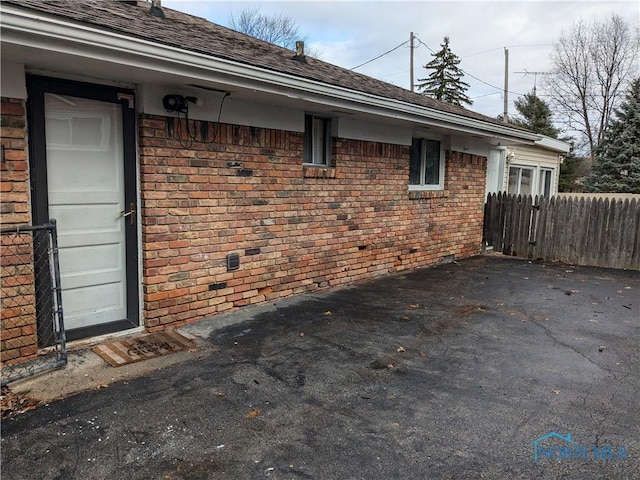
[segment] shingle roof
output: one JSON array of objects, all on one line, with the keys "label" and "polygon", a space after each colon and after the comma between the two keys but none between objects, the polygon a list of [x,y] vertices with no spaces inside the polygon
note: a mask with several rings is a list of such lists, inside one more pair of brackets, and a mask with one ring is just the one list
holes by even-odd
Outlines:
[{"label": "shingle roof", "polygon": [[307,56],[306,63],[295,60],[293,51],[254,38],[210,22],[205,19],[163,7],[165,19],[150,14],[150,3],[144,1],[130,2],[107,0],[3,0],[3,4],[8,4],[100,28],[153,42],[262,68],[386,98],[396,100],[491,123],[504,125],[495,119],[469,110],[429,98],[402,88]]}]

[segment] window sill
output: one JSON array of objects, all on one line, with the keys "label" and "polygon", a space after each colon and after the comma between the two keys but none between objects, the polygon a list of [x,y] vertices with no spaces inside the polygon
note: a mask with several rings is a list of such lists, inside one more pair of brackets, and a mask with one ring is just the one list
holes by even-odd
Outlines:
[{"label": "window sill", "polygon": [[303,165],[303,178],[336,178],[336,168],[334,167],[310,165]]},{"label": "window sill", "polygon": [[441,198],[445,198],[449,197],[449,190],[409,190],[408,195],[410,200],[429,199]]}]

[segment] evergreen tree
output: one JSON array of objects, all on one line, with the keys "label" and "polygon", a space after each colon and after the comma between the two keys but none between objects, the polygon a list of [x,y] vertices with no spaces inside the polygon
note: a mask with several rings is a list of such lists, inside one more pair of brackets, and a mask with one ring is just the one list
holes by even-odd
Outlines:
[{"label": "evergreen tree", "polygon": [[577,181],[579,177],[580,168],[584,161],[584,158],[578,157],[572,152],[569,152],[564,158],[564,159],[560,166],[560,172],[558,182],[558,192],[578,192],[582,191],[582,186]]},{"label": "evergreen tree", "polygon": [[554,138],[558,137],[559,131],[553,124],[551,110],[546,102],[536,96],[534,87],[534,91],[516,99],[514,103],[519,115],[509,120],[511,123],[541,134]]},{"label": "evergreen tree", "polygon": [[464,73],[458,66],[460,63],[460,59],[451,50],[449,46],[449,37],[444,37],[444,43],[441,44],[441,50],[431,55],[435,58],[422,67],[432,72],[425,78],[417,80],[422,83],[416,84],[418,91],[424,95],[458,106],[469,105],[473,104],[472,100],[465,93],[471,86],[462,80]]},{"label": "evergreen tree", "polygon": [[625,98],[619,109],[616,110],[615,115],[600,144],[595,151],[595,160],[590,173],[585,182],[587,191],[596,192],[640,193],[640,78],[636,78],[630,85]]}]

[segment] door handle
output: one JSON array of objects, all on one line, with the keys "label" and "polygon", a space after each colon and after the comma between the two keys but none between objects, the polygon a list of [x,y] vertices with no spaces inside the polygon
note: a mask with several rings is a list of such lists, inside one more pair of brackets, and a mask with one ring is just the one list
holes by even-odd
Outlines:
[{"label": "door handle", "polygon": [[128,212],[123,210],[124,211],[119,212],[118,215],[120,217],[130,217],[130,223],[131,225],[135,225],[136,219],[135,215],[136,213],[135,205],[134,203],[130,203],[130,209]]}]

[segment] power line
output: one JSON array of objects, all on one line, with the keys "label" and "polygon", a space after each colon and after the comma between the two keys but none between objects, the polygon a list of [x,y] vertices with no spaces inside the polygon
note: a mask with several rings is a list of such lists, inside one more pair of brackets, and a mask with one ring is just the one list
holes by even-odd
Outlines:
[{"label": "power line", "polygon": [[[496,89],[500,91],[502,93],[504,89],[491,84],[469,73],[463,69],[459,69],[465,74],[486,85]],[[429,49],[432,53],[437,53],[421,40],[418,38],[415,39],[419,40],[417,41]],[[524,95],[516,92],[514,92],[508,91],[508,93],[511,93],[515,95],[521,96]]]},{"label": "power line", "polygon": [[522,45],[515,45],[500,47],[498,47],[491,49],[475,53],[461,57],[461,59],[467,58],[488,53],[499,50],[501,50],[504,48],[517,48],[534,47],[551,46],[554,44],[524,44]]},{"label": "power line", "polygon": [[501,92],[491,92],[493,93],[489,93],[472,97],[470,98],[473,100],[480,98],[501,94],[503,93]]},{"label": "power line", "polygon": [[434,50],[421,40],[420,39],[420,38],[416,36],[416,38],[420,44],[424,45],[425,47],[433,53],[435,54],[436,52]]},{"label": "power line", "polygon": [[401,74],[406,74],[409,70],[406,69],[402,71],[398,71],[390,73],[380,76],[380,78],[385,78]]},{"label": "power line", "polygon": [[372,62],[394,51],[403,46],[408,42],[404,41],[398,45],[390,50],[374,58],[356,66],[351,68],[350,70],[352,71],[356,69]]},{"label": "power line", "polygon": [[[383,57],[391,53],[401,47],[407,45],[405,40],[393,48],[373,58],[354,67],[350,68],[351,71],[355,70],[359,68]],[[499,93],[503,93],[504,89],[483,80],[471,74],[464,69],[460,69],[464,74],[498,91],[492,94],[485,94],[475,98],[479,98]],[[416,35],[414,38],[418,41],[418,43],[424,46],[433,53],[437,53],[432,48],[425,43]],[[550,44],[536,44],[534,45],[517,45],[511,47],[524,47],[539,46],[552,45]],[[506,92],[519,96],[523,96],[525,94],[511,91]],[[499,48],[477,53],[469,56],[471,56],[489,52]],[[390,76],[395,74],[390,74],[385,76]],[[503,46],[498,49],[504,48]]]},{"label": "power line", "polygon": [[[460,69],[463,73],[486,85],[496,89],[503,93],[504,89],[491,84],[469,73],[463,69]],[[523,96],[524,94],[507,90],[507,93],[509,93],[520,96]]]}]

